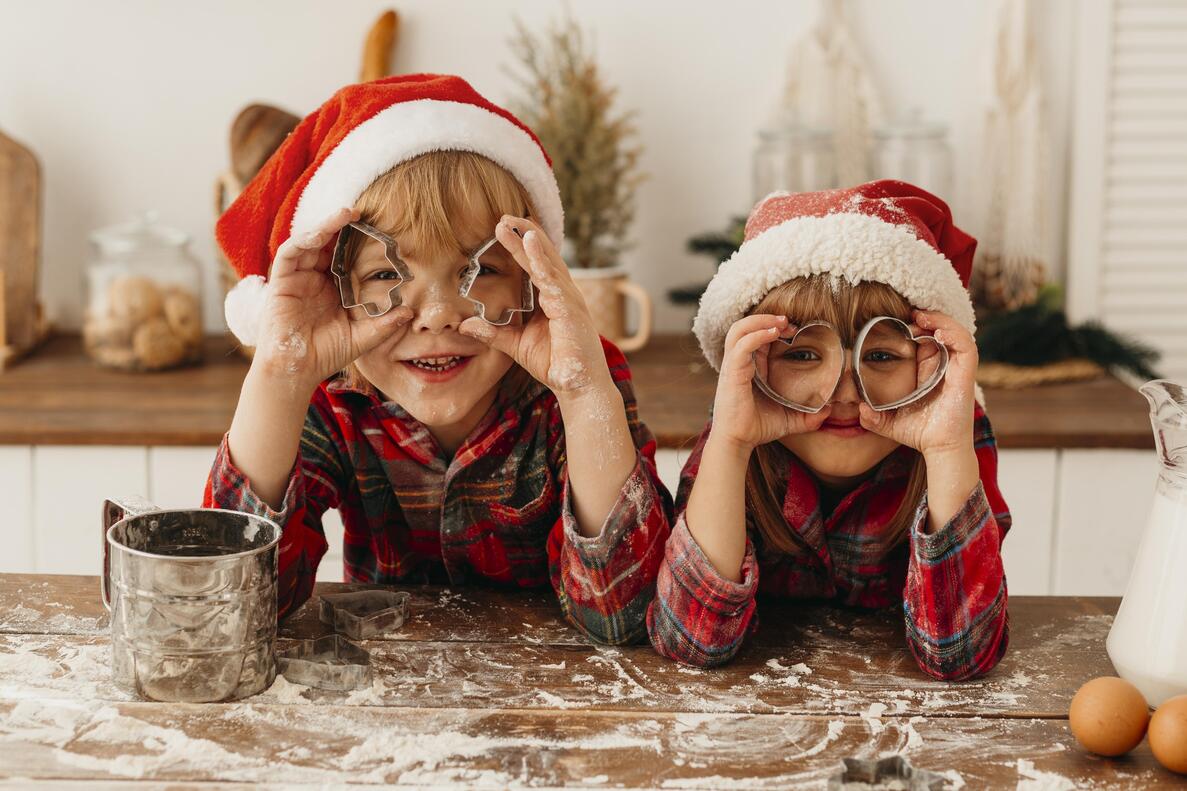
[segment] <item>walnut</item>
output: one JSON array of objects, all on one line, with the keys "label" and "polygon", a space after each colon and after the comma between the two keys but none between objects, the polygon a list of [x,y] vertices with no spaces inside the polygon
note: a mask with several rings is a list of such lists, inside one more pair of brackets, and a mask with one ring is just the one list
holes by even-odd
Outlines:
[{"label": "walnut", "polygon": [[181,363],[187,357],[187,348],[180,338],[172,332],[167,321],[162,318],[156,318],[148,321],[136,329],[133,338],[133,351],[141,367],[150,370],[164,368]]},{"label": "walnut", "polygon": [[131,350],[134,325],[128,320],[109,315],[100,317],[90,316],[86,320],[83,327],[83,336],[85,347],[90,350],[100,347],[120,347]]},{"label": "walnut", "polygon": [[108,298],[111,315],[137,325],[162,314],[162,295],[152,280],[142,276],[123,276],[112,281],[108,290]]},{"label": "walnut", "polygon": [[172,332],[188,346],[194,347],[200,344],[203,333],[202,320],[199,300],[195,295],[182,289],[175,288],[167,291],[164,297],[164,314]]}]

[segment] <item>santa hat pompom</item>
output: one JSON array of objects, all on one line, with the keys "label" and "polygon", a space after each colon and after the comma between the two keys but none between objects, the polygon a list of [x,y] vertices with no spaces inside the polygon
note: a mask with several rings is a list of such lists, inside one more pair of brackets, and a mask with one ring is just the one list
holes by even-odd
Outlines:
[{"label": "santa hat pompom", "polygon": [[267,298],[265,278],[259,275],[250,275],[240,280],[228,293],[224,305],[225,320],[230,330],[243,346],[254,347],[258,339],[260,318]]}]

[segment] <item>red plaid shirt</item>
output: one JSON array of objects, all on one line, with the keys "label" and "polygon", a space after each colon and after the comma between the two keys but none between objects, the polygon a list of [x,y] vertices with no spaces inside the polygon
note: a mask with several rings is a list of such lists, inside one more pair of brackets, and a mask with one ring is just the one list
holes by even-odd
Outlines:
[{"label": "red plaid shirt", "polygon": [[973,677],[992,669],[1004,653],[1008,642],[1007,588],[1000,555],[1000,543],[1012,521],[996,482],[997,452],[990,422],[978,404],[975,415],[975,449],[982,479],[959,513],[934,534],[924,533],[928,514],[926,493],[917,507],[907,538],[890,547],[879,537],[902,501],[913,461],[912,451],[901,447],[884,460],[872,476],[843,498],[830,515],[822,515],[816,478],[788,451],[783,457],[788,486],[782,509],[787,523],[806,547],[793,555],[766,549],[750,521],[741,583],[726,579],[716,571],[688,530],[684,512],[709,431],[707,425],[682,472],[677,501],[677,516],[658,579],[657,596],[647,615],[651,643],[662,654],[688,664],[710,666],[726,662],[737,653],[747,632],[757,626],[755,594],[797,598],[832,599],[849,606],[879,608],[902,603],[908,644],[921,669],[933,677],[951,680]]},{"label": "red plaid shirt", "polygon": [[279,605],[281,616],[291,612],[311,595],[318,563],[328,548],[320,518],[328,508],[339,508],[345,528],[344,558],[347,581],[371,583],[462,583],[477,581],[520,587],[553,585],[566,618],[594,641],[616,644],[640,640],[669,529],[670,496],[656,475],[654,436],[638,419],[629,368],[621,352],[606,340],[602,344],[612,376],[621,393],[639,458],[598,536],[587,538],[577,533],[567,478],[565,436],[559,406],[553,393],[535,380],[515,398],[501,393],[489,412],[450,459],[426,429],[395,402],[384,402],[370,390],[350,388],[338,377],[317,388],[306,416],[299,454],[279,512],[272,509],[253,492],[247,479],[232,463],[224,437],[206,487],[205,505],[264,515],[277,521],[283,529],[279,555]]}]

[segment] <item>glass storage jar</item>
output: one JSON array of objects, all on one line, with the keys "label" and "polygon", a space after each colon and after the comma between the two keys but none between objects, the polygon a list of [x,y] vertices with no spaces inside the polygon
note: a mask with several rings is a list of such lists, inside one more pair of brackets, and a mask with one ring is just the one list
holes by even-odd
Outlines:
[{"label": "glass storage jar", "polygon": [[101,366],[134,371],[156,371],[201,361],[203,340],[200,263],[188,252],[189,237],[183,232],[159,224],[154,213],[148,213],[132,222],[97,230],[89,236],[95,251],[86,271],[86,297],[83,326],[84,349]]},{"label": "glass storage jar", "polygon": [[836,187],[836,167],[832,132],[827,129],[809,127],[799,123],[792,116],[784,115],[771,126],[759,131],[759,143],[754,153],[753,168],[753,198],[756,203],[773,192],[781,191],[794,192],[825,190]]},{"label": "glass storage jar", "polygon": [[899,179],[916,185],[946,199],[951,195],[952,153],[947,141],[947,127],[942,124],[925,121],[919,108],[915,108],[901,116],[897,121],[874,130],[874,143],[871,159],[872,177],[876,179]]}]

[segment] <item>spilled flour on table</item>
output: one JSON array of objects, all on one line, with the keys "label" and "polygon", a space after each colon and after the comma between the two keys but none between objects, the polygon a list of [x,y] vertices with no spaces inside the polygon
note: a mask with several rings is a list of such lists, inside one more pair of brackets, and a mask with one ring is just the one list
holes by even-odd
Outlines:
[{"label": "spilled flour on table", "polygon": [[1015,765],[1020,776],[1016,787],[1017,791],[1068,791],[1076,787],[1074,782],[1068,778],[1055,773],[1036,770],[1031,760],[1018,759]]},{"label": "spilled flour on table", "polygon": [[[82,616],[74,614],[60,613],[50,615],[22,604],[17,604],[0,615],[0,625],[6,628],[18,630],[23,633],[40,633],[86,635],[106,634],[110,628],[106,615],[95,617]],[[46,607],[61,607],[66,606],[56,603],[42,603]]]}]

